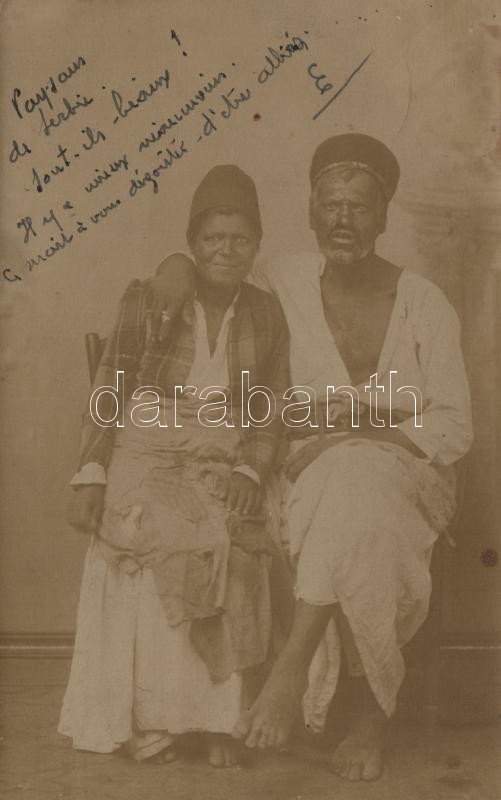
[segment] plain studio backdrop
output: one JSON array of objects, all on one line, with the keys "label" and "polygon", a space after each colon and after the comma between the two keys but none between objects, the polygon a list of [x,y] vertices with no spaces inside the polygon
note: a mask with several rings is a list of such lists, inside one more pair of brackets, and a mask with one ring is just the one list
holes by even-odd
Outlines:
[{"label": "plain studio backdrop", "polygon": [[[429,276],[445,290],[462,319],[465,356],[472,387],[476,441],[471,457],[456,552],[447,553],[444,611],[445,636],[454,642],[487,643],[500,640],[498,568],[489,567],[499,546],[500,410],[501,377],[496,348],[499,337],[501,211],[499,185],[500,31],[494,2],[405,3],[297,2],[188,2],[113,0],[16,1],[2,4],[2,94],[1,111],[2,271],[17,282],[0,277],[2,323],[1,635],[55,635],[73,631],[86,538],[72,531],[64,520],[70,481],[77,464],[80,420],[89,387],[83,335],[91,330],[105,334],[113,320],[119,298],[130,279],[150,276],[167,253],[186,248],[184,235],[191,194],[204,174],[217,163],[236,163],[256,180],[265,231],[259,259],[316,247],[308,225],[308,168],[314,148],[328,135],[357,130],[384,139],[400,160],[402,177],[378,251],[393,262]],[[139,142],[182,108],[206,84],[222,72],[227,76],[154,145],[140,151]],[[130,196],[131,179],[142,179],[164,160],[168,148],[188,151],[158,175],[158,193],[149,179]],[[62,229],[70,243],[30,270],[26,264],[62,238]],[[128,162],[89,193],[84,187],[125,156]],[[337,98],[312,119],[368,55],[367,61]],[[113,98],[123,97],[122,114],[143,90],[140,102],[122,117]],[[232,99],[249,96],[224,116],[225,94]],[[57,122],[46,136],[40,111]],[[80,68],[70,77],[59,75],[80,59]],[[119,198],[120,204],[104,216],[93,216]],[[32,152],[13,157],[14,142]],[[20,115],[12,104],[15,88]],[[283,61],[267,48],[288,56]],[[57,163],[65,171],[50,173]]]}]

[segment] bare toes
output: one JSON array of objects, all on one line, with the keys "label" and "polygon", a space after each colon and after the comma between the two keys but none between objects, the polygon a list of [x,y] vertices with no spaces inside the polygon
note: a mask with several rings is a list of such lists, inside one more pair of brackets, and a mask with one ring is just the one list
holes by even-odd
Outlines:
[{"label": "bare toes", "polygon": [[258,742],[260,738],[261,734],[261,727],[258,721],[254,719],[253,724],[247,737],[245,740],[245,745],[250,748],[254,748],[258,746]]},{"label": "bare toes", "polygon": [[377,755],[379,756],[368,759],[365,764],[363,768],[362,775],[363,780],[367,781],[371,781],[376,779],[381,776],[382,768],[382,760],[379,754]]},{"label": "bare toes", "polygon": [[269,732],[267,740],[267,746],[270,748],[278,748],[279,746],[279,738],[276,731],[274,729]]},{"label": "bare toes", "polygon": [[352,762],[347,772],[346,776],[348,780],[353,781],[360,781],[362,774],[362,764],[359,762]]},{"label": "bare toes", "polygon": [[236,753],[229,736],[223,735],[219,736],[215,735],[209,740],[208,757],[209,764],[214,767],[218,768],[235,766],[237,763]]},{"label": "bare toes", "polygon": [[275,741],[274,746],[278,748],[282,748],[286,743],[288,739],[288,732],[281,730],[277,730],[275,734],[274,741]]},{"label": "bare toes", "polygon": [[344,767],[344,763],[343,759],[338,756],[334,756],[331,761],[330,767],[333,772],[339,775],[341,775],[343,771]]},{"label": "bare toes", "polygon": [[351,767],[351,763],[349,760],[343,762],[343,766],[341,772],[339,773],[342,778],[347,779],[349,775]]},{"label": "bare toes", "polygon": [[265,731],[262,731],[257,741],[257,747],[260,749],[264,749],[268,748],[269,744],[268,743],[269,738],[269,734],[267,730],[263,730]]},{"label": "bare toes", "polygon": [[232,731],[231,736],[236,739],[244,739],[249,733],[252,724],[252,720],[249,714],[247,713],[242,714],[240,718],[234,727]]},{"label": "bare toes", "polygon": [[351,781],[371,781],[376,779],[381,775],[382,769],[382,756],[380,748],[355,747],[351,742],[345,740],[334,754],[331,761],[330,767],[332,771],[341,777]]}]

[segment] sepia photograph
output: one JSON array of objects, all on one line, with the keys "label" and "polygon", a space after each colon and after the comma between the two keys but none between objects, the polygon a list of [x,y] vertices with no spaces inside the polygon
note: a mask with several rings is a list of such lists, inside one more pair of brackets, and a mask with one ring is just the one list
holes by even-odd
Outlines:
[{"label": "sepia photograph", "polygon": [[497,800],[501,795],[501,526],[501,7],[490,0],[437,0],[433,2],[322,0],[5,0],[0,3],[1,81],[0,425],[2,445],[0,489],[0,795],[7,800],[366,800]]}]

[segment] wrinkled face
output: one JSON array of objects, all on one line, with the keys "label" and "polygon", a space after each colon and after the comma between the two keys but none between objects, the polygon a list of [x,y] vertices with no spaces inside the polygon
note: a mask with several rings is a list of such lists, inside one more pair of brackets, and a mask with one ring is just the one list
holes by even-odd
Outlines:
[{"label": "wrinkled face", "polygon": [[215,286],[228,287],[236,287],[245,278],[252,267],[258,248],[258,240],[252,225],[245,216],[239,213],[226,214],[215,211],[203,221],[191,246],[191,250],[195,261],[198,276],[201,280]]},{"label": "wrinkled face", "polygon": [[315,233],[319,247],[329,261],[348,266],[356,262],[373,250],[376,237],[385,230],[385,208],[379,187],[374,179],[368,174],[359,170],[350,170],[344,173],[333,169],[321,177],[314,188],[310,204],[310,226]]}]

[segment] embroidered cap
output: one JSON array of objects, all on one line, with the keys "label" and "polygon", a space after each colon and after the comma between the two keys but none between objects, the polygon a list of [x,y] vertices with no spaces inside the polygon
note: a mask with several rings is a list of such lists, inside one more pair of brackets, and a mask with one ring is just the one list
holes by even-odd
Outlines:
[{"label": "embroidered cap", "polygon": [[397,159],[387,146],[377,139],[364,134],[352,133],[333,136],[322,142],[315,151],[310,168],[310,179],[312,188],[322,175],[334,167],[345,166],[357,167],[366,171],[376,179],[383,190],[386,200],[390,200],[395,191],[399,180],[400,170]]},{"label": "embroidered cap", "polygon": [[262,236],[262,227],[256,188],[252,179],[245,172],[235,165],[228,164],[215,166],[204,177],[194,193],[191,206],[187,234],[188,241],[193,237],[197,220],[205,213],[213,210],[229,208],[234,209],[247,217],[254,227],[259,240]]}]

